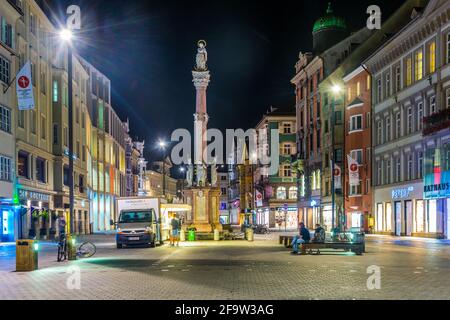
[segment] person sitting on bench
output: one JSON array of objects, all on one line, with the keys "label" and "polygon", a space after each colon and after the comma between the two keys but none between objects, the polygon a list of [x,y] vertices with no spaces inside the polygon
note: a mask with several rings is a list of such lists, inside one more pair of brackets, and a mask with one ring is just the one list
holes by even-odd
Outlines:
[{"label": "person sitting on bench", "polygon": [[293,249],[292,254],[298,254],[298,250],[299,244],[301,245],[305,243],[309,243],[310,241],[310,233],[308,229],[305,226],[303,222],[301,222],[299,226],[299,235],[296,235],[293,239],[292,243],[291,244]]},{"label": "person sitting on bench", "polygon": [[316,224],[316,227],[313,239],[312,240],[313,243],[324,243],[325,241],[325,231],[321,226],[320,224]]}]

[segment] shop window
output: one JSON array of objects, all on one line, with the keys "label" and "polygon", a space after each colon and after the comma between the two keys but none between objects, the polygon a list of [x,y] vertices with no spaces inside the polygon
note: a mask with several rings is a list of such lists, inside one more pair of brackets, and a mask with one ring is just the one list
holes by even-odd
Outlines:
[{"label": "shop window", "polygon": [[20,151],[18,155],[18,161],[17,159],[18,165],[18,175],[21,177],[29,179],[30,178],[29,173],[29,162],[28,164],[29,158],[29,154],[24,152]]},{"label": "shop window", "polygon": [[389,202],[386,203],[385,212],[385,224],[384,231],[392,231],[392,204]]},{"label": "shop window", "polygon": [[416,209],[414,223],[414,232],[425,232],[424,223],[425,219],[424,212],[424,207],[423,200],[417,200],[416,203]]},{"label": "shop window", "polygon": [[383,232],[383,205],[382,203],[378,203],[377,205],[376,220],[376,230],[381,232],[382,230]]}]

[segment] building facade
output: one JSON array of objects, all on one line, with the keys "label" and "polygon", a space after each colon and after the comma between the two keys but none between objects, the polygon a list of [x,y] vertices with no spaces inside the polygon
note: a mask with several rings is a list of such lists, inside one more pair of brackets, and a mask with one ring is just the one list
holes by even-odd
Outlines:
[{"label": "building facade", "polygon": [[372,88],[373,154],[373,178],[374,182],[373,209],[375,213],[375,232],[400,236],[417,236],[439,238],[448,238],[448,198],[445,193],[433,191],[446,185],[446,175],[440,173],[448,171],[446,165],[449,152],[445,152],[448,139],[448,128],[445,117],[449,92],[449,62],[450,4],[446,1],[419,1],[412,11],[410,24],[397,34],[364,63],[372,74],[373,84]]},{"label": "building facade", "polygon": [[[299,221],[297,206],[297,195],[298,191],[297,187],[296,172],[292,169],[293,162],[297,153],[296,142],[296,117],[294,108],[290,109],[289,108],[283,109],[272,108],[263,117],[256,127],[258,134],[263,136],[258,136],[258,150],[268,156],[271,149],[279,147],[279,167],[276,174],[269,174],[267,166],[258,164],[252,175],[255,185],[254,192],[255,206],[256,224],[266,225],[272,228],[297,229]],[[278,130],[279,134],[278,146],[271,146],[270,130]],[[257,195],[263,196],[258,202]]]}]

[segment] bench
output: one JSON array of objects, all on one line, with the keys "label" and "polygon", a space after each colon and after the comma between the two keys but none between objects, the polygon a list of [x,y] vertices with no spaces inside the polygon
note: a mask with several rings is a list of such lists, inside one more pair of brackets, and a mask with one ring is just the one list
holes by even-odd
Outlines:
[{"label": "bench", "polygon": [[[327,242],[323,243],[308,243],[302,245],[302,255],[307,253],[311,254],[313,250],[317,250],[317,253],[320,253],[320,249],[331,249],[338,250],[351,251],[358,255],[362,255],[365,251],[365,243],[363,242],[354,243],[350,242]],[[290,248],[294,236],[290,235],[279,235],[279,244],[283,244],[286,248]]]}]

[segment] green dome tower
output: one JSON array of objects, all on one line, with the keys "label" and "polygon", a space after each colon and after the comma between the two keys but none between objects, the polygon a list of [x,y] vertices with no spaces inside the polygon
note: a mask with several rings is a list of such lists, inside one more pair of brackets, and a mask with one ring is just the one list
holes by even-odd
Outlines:
[{"label": "green dome tower", "polygon": [[346,21],[344,19],[333,14],[333,10],[329,2],[325,16],[321,17],[314,23],[313,32],[313,47],[314,53],[319,54],[346,38],[349,34],[347,27]]}]

